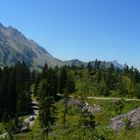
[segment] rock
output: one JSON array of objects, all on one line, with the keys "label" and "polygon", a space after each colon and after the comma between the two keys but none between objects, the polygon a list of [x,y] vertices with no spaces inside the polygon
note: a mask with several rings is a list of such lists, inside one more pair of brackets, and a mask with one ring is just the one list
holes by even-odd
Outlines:
[{"label": "rock", "polygon": [[117,132],[121,130],[121,129],[126,127],[133,128],[134,128],[140,125],[140,107],[138,108],[137,108],[128,112],[127,114],[122,114],[118,116],[111,119],[111,123],[110,128],[111,128]]},{"label": "rock", "polygon": [[140,123],[140,107],[138,108],[133,110],[127,113],[127,117],[129,118],[131,122],[130,127],[137,127]]},{"label": "rock", "polygon": [[110,127],[114,130],[116,131],[120,131],[121,128],[125,127],[125,124],[124,119],[128,117],[124,114],[122,114],[118,116],[112,119],[111,118],[111,123]]},{"label": "rock", "polygon": [[90,104],[84,102],[84,101],[77,99],[70,98],[68,101],[68,106],[75,106],[79,108],[80,110],[85,111],[85,110],[92,114],[92,115],[97,112],[101,112],[102,110],[102,109],[99,105],[95,105],[94,103],[94,105],[90,105]]},{"label": "rock", "polygon": [[112,103],[113,106],[117,106],[122,104],[126,101],[122,99],[115,99],[117,100],[113,100]]}]

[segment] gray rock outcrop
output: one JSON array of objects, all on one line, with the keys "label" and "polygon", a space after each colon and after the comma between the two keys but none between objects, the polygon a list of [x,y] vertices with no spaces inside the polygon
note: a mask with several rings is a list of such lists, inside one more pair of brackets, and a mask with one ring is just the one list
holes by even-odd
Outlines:
[{"label": "gray rock outcrop", "polygon": [[110,127],[117,132],[121,130],[121,129],[126,127],[130,128],[134,128],[139,126],[140,124],[140,107],[138,108],[137,108],[128,112],[127,114],[122,114],[118,116],[111,119],[111,123]]},{"label": "gray rock outcrop", "polygon": [[76,99],[70,98],[68,101],[68,106],[76,106],[77,107],[84,112],[85,111],[86,111],[92,114],[93,115],[95,114],[93,113],[100,112],[102,111],[102,108],[98,105],[94,105],[96,104],[92,105],[88,104],[90,103],[85,103],[85,102],[78,99]]}]

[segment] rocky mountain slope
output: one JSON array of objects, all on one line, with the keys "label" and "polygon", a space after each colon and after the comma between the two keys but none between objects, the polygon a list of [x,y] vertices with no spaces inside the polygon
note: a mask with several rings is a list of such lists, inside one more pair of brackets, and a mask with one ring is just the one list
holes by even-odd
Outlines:
[{"label": "rocky mountain slope", "polygon": [[27,39],[23,34],[16,29],[11,26],[7,27],[4,27],[1,23],[0,26],[0,66],[2,67],[6,65],[13,65],[18,62],[24,60],[26,64],[30,67],[34,68],[38,68],[42,67],[46,62],[49,66],[53,66],[52,67],[56,65],[60,66],[64,63],[62,61],[57,59],[50,55],[47,51],[32,40]]},{"label": "rocky mountain slope", "polygon": [[[58,66],[66,65],[81,66],[85,66],[89,63],[85,62],[83,62],[77,59],[75,59],[68,61],[62,61],[56,58],[55,58],[50,54],[43,48],[35,42],[32,40],[28,39],[19,31],[11,26],[7,27],[3,26],[0,22],[0,67],[3,67],[7,65],[10,66],[14,65],[16,63],[24,61],[30,68],[34,69],[38,69],[42,67],[46,62],[49,66],[53,67],[57,65]],[[111,63],[116,67],[121,68],[123,68],[123,66],[121,65],[116,61],[105,62],[101,61],[101,67],[110,67]],[[91,61],[93,68],[95,64],[95,61]]]}]

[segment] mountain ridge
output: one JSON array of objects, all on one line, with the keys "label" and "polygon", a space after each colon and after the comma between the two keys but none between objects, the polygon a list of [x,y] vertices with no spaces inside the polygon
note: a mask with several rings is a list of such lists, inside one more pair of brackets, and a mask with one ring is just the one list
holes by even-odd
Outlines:
[{"label": "mountain ridge", "polygon": [[[15,28],[11,26],[5,27],[1,22],[0,25],[0,67],[3,67],[7,65],[10,66],[14,65],[19,62],[24,61],[30,68],[35,69],[39,69],[43,67],[46,62],[50,67],[67,65],[80,66],[87,66],[88,62],[84,62],[77,59],[67,60],[69,61],[63,61],[56,58],[52,56],[49,52],[34,41],[34,40],[26,38],[22,33]],[[104,67],[109,67],[111,63],[112,65],[113,63],[114,67],[123,68],[123,65],[119,64],[115,59],[115,61],[111,61],[107,62],[101,61],[102,62],[101,64],[106,66]],[[94,65],[95,61],[91,61],[94,67]]]},{"label": "mountain ridge", "polygon": [[1,67],[7,65],[13,65],[19,61],[25,61],[26,64],[30,67],[37,68],[41,67],[46,63],[50,66],[54,67],[54,66],[58,65],[59,66],[63,65],[63,62],[60,60],[56,58],[55,58],[47,52],[44,48],[39,45],[34,41],[26,38],[21,32],[11,26],[5,27],[1,24],[0,25],[0,65]]}]

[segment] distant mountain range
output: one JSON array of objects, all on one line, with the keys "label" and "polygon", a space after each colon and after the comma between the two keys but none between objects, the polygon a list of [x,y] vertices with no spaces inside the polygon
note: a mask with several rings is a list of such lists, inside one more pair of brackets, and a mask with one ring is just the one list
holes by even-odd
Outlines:
[{"label": "distant mountain range", "polygon": [[[32,40],[28,39],[19,31],[11,26],[7,27],[3,26],[0,22],[0,67],[3,67],[7,65],[11,66],[20,61],[20,62],[24,61],[30,68],[37,69],[41,68],[46,62],[49,66],[53,67],[57,65],[58,66],[68,65],[81,66],[86,66],[87,64],[87,62],[83,62],[77,59],[75,59],[68,61],[63,61],[58,59],[54,57],[50,54],[42,47]],[[111,61],[109,62],[102,62],[101,64],[107,67],[108,67],[112,64],[111,63],[116,67],[121,68],[123,68],[123,65],[120,64],[116,61]],[[93,65],[94,67],[94,61],[92,61]]]},{"label": "distant mountain range", "polygon": [[107,63],[110,63],[114,65],[114,67],[121,69],[123,69],[124,65],[120,64],[115,60],[114,61],[110,61]]}]

